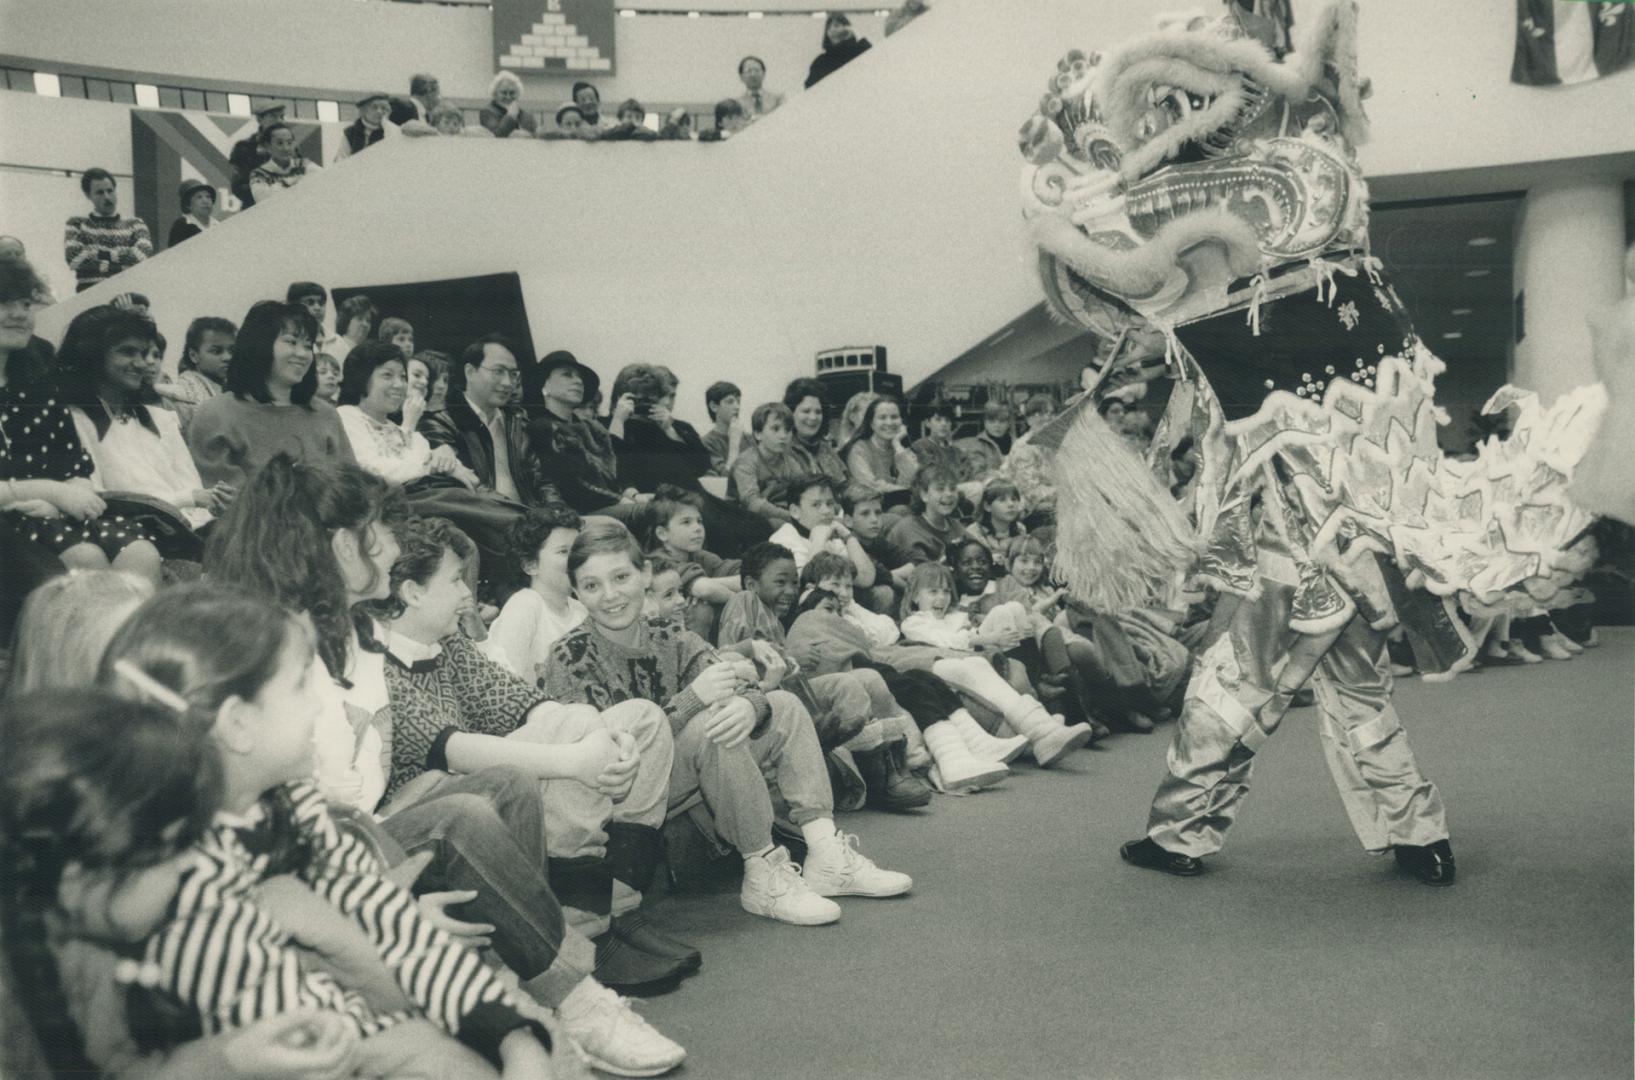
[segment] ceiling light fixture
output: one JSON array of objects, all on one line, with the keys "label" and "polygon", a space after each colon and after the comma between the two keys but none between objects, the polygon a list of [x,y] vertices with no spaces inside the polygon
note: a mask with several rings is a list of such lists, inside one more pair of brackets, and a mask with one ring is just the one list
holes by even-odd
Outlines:
[{"label": "ceiling light fixture", "polygon": [[1462,332],[1455,331],[1453,332],[1446,332],[1441,335],[1443,339],[1450,340],[1456,340],[1462,338]]},{"label": "ceiling light fixture", "polygon": [[1455,316],[1463,316],[1472,314],[1473,309],[1469,308],[1456,308],[1451,311],[1451,314]]},{"label": "ceiling light fixture", "polygon": [[1466,278],[1479,278],[1489,276],[1493,273],[1490,269],[1473,269],[1465,272]]},{"label": "ceiling light fixture", "polygon": [[1477,247],[1486,247],[1495,245],[1499,242],[1496,237],[1488,236],[1479,236],[1471,239],[1467,241],[1468,246]]}]

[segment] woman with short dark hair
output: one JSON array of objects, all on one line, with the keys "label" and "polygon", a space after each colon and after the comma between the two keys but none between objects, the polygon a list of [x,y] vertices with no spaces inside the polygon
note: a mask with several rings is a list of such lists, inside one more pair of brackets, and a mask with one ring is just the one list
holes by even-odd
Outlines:
[{"label": "woman with short dark hair", "polygon": [[356,461],[333,407],[314,399],[317,387],[313,345],[319,328],[305,307],[264,300],[249,309],[236,339],[223,393],[198,407],[188,431],[188,444],[205,484],[226,483],[237,486],[279,452],[301,461]]},{"label": "woman with short dark hair", "polygon": [[794,431],[791,452],[803,459],[808,473],[821,474],[829,478],[839,490],[844,490],[849,477],[846,467],[828,436],[824,386],[816,378],[802,377],[793,380],[787,385],[782,399],[793,415]]},{"label": "woman with short dark hair", "polygon": [[810,88],[871,48],[871,43],[865,38],[858,38],[852,28],[849,18],[842,12],[832,12],[826,19],[821,53],[811,63],[805,87]]}]

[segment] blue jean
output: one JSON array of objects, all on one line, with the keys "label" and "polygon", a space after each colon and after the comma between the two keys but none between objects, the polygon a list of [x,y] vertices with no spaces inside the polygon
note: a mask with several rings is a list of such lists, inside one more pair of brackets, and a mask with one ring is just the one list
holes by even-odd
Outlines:
[{"label": "blue jean", "polygon": [[449,776],[418,801],[395,812],[381,824],[388,837],[410,855],[430,849],[433,858],[414,885],[415,893],[469,890],[477,897],[448,911],[463,921],[492,924],[492,950],[526,983],[536,979],[547,985],[529,988],[552,1006],[594,968],[594,949],[582,935],[566,930],[562,908],[547,883],[544,814],[539,781],[520,770],[498,767],[459,776]]}]

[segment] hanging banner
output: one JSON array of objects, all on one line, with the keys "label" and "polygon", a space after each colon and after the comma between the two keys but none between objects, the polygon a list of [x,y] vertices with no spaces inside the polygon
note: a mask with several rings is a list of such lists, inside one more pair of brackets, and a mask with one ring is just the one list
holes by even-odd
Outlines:
[{"label": "hanging banner", "polygon": [[495,66],[518,74],[563,75],[573,74],[610,75],[615,71],[615,28],[617,16],[613,0],[491,0]]},{"label": "hanging banner", "polygon": [[[229,190],[233,172],[228,159],[234,144],[257,133],[256,119],[196,112],[132,109],[131,116],[134,207],[137,215],[145,221],[154,239],[168,236],[171,225],[182,213],[178,195],[185,181],[202,181],[217,190],[215,218],[221,220],[242,208]],[[289,123],[297,139],[297,150],[307,161],[323,166],[325,162],[323,128],[316,123]]]}]

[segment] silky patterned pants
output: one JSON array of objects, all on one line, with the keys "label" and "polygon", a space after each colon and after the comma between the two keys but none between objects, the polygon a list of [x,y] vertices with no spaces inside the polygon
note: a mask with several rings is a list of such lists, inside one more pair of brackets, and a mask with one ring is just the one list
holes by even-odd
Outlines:
[{"label": "silky patterned pants", "polygon": [[1296,690],[1314,680],[1325,757],[1352,825],[1365,849],[1378,853],[1397,845],[1424,845],[1449,837],[1443,804],[1435,786],[1421,774],[1391,701],[1392,680],[1382,652],[1385,636],[1355,616],[1338,629],[1318,635],[1293,634],[1288,628],[1294,588],[1260,577],[1261,595],[1240,600],[1224,633],[1198,658],[1148,822],[1148,836],[1166,850],[1199,858],[1218,851],[1248,791],[1255,754],[1281,723]]}]

